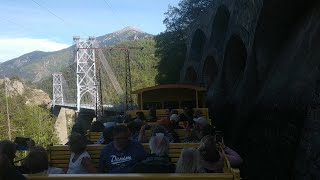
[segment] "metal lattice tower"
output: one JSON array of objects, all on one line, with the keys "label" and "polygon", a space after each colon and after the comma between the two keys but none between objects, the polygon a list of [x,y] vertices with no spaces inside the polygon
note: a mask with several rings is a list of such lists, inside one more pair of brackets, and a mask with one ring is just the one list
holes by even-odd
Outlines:
[{"label": "metal lattice tower", "polygon": [[53,76],[53,103],[52,103],[54,107],[57,104],[64,104],[63,91],[62,82],[63,78],[62,73],[54,73]]},{"label": "metal lattice tower", "polygon": [[81,37],[77,36],[73,38],[76,46],[76,51],[77,73],[77,109],[78,113],[80,111],[81,99],[85,96],[86,96],[91,99],[92,104],[97,107],[101,105],[100,97],[98,92],[99,90],[99,82],[98,82],[96,77],[97,73],[96,69],[95,54],[96,45],[95,41],[95,37],[90,37],[86,40],[84,41],[80,41],[80,38]]}]

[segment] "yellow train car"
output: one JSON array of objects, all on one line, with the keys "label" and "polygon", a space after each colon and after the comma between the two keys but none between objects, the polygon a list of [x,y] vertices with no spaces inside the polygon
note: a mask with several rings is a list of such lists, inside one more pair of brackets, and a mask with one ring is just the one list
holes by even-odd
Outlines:
[{"label": "yellow train car", "polygon": [[183,108],[190,107],[195,110],[193,111],[200,110],[204,116],[208,118],[208,110],[205,106],[206,90],[204,87],[185,84],[168,84],[164,85],[159,85],[145,88],[134,91],[131,93],[137,95],[138,109],[134,110],[127,111],[128,114],[134,117],[136,112],[139,111],[143,112],[146,115],[148,115],[151,108],[156,109],[156,114],[158,118],[165,117],[165,111],[168,109],[176,109],[179,113],[183,113]]},{"label": "yellow train car", "polygon": [[139,110],[146,110],[153,106],[157,109],[169,109],[167,108],[176,109],[181,109],[187,106],[195,108],[204,108],[205,104],[206,88],[199,86],[190,85],[184,84],[168,84],[164,85],[159,85],[151,87],[141,89],[131,92],[137,95]]}]

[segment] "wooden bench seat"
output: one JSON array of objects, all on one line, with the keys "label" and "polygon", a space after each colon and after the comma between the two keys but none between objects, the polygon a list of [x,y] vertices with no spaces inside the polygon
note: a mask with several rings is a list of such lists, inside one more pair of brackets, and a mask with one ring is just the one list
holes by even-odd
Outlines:
[{"label": "wooden bench seat", "polygon": [[[95,143],[97,142],[97,141],[100,137],[102,133],[103,132],[88,132],[87,136],[89,140]],[[181,142],[183,142],[186,135],[186,130],[184,129],[176,129],[175,131],[178,135]],[[151,130],[146,130],[146,135],[148,142],[151,136]]]},{"label": "wooden bench seat", "polygon": [[162,179],[171,180],[238,180],[241,178],[237,178],[237,175],[230,172],[226,173],[222,173],[200,174],[76,174],[68,175],[64,174],[58,175],[54,174],[50,175],[25,175],[27,179],[32,180],[45,180],[49,179],[54,180],[60,180],[64,179],[71,180],[100,180],[104,179],[113,180],[164,180]]},{"label": "wooden bench seat", "polygon": [[[50,146],[48,149],[49,158],[49,162],[52,167],[55,167],[64,168],[68,166],[70,155],[69,147],[65,145],[58,145],[54,146]],[[199,147],[199,143],[171,143],[169,147],[169,155],[171,158],[172,162],[176,163],[178,160],[182,149],[186,147],[192,147],[196,148]],[[101,151],[105,145],[102,145],[97,144],[93,145],[89,145],[87,146],[87,150],[91,157],[93,162],[98,166]],[[146,151],[146,152],[150,152],[148,143],[144,143],[143,145]]]}]

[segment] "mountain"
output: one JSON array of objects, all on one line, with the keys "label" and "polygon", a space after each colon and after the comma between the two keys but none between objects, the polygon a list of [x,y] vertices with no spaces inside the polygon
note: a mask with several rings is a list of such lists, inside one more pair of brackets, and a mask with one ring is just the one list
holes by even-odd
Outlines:
[{"label": "mountain", "polygon": [[[19,57],[5,62],[0,64],[0,74],[5,76],[10,77],[16,76],[24,80],[34,82],[38,82],[54,73],[60,71],[74,62],[74,45],[67,48],[57,51],[52,52],[48,52],[36,51],[25,54]],[[100,47],[105,47],[115,45],[121,42],[126,41],[130,41],[142,39],[148,37],[152,37],[152,35],[131,27],[127,27],[118,31],[101,36],[96,38]]]}]

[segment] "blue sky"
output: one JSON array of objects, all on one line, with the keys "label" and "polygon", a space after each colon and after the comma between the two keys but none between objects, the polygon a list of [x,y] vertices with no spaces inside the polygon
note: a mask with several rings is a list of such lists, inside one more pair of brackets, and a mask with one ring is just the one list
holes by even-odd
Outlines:
[{"label": "blue sky", "polygon": [[179,0],[1,0],[0,13],[0,62],[6,61],[19,56],[25,53],[36,50],[49,51],[55,51],[66,47],[72,44],[72,37],[79,34],[81,37],[94,36],[99,36],[119,30],[127,26],[133,26],[148,33],[157,34],[165,30],[165,27],[162,22],[164,18],[164,14],[167,10],[169,5],[177,6]]}]

